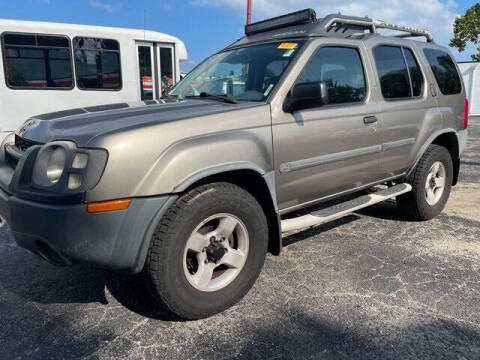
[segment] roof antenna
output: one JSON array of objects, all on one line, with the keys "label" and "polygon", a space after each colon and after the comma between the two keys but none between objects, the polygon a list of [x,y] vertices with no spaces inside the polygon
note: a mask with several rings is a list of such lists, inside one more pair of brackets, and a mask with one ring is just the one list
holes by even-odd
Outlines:
[{"label": "roof antenna", "polygon": [[144,40],[146,40],[146,10],[144,7],[144,24],[143,28],[144,32]]}]

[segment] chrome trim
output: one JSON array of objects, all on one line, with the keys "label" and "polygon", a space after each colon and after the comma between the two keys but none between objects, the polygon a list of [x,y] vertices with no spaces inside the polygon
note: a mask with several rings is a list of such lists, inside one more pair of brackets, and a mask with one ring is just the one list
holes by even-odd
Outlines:
[{"label": "chrome trim", "polygon": [[398,148],[414,144],[416,139],[414,138],[406,138],[408,139],[404,139],[396,141],[385,143],[384,142],[382,151],[387,151]]},{"label": "chrome trim", "polygon": [[300,160],[281,164],[280,167],[280,173],[286,173],[303,169],[317,166],[331,163],[344,160],[350,159],[361,156],[371,154],[378,153],[382,151],[382,145],[376,145],[374,146],[366,147],[342,152],[324,155]]},{"label": "chrome trim", "polygon": [[336,198],[347,195],[370,188],[370,187],[390,181],[401,178],[407,174],[404,173],[390,177],[377,181],[370,183],[351,189],[346,190],[330,195],[319,198],[306,202],[296,205],[285,208],[279,211],[280,215],[284,215],[290,212],[303,208],[315,205],[319,203],[327,201]]}]

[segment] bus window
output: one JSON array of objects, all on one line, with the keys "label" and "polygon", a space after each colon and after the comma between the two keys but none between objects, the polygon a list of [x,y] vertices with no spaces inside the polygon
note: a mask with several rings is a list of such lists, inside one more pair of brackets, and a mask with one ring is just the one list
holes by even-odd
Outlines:
[{"label": "bus window", "polygon": [[73,76],[70,43],[67,37],[63,36],[56,36],[33,34],[4,33],[2,37],[2,42],[5,66],[4,66],[6,82],[9,87],[13,89],[73,89]]},{"label": "bus window", "polygon": [[168,48],[160,47],[161,73],[162,96],[166,95],[174,85],[173,59],[172,48]]},{"label": "bus window", "polygon": [[75,37],[73,43],[76,74],[78,88],[85,90],[120,90],[122,87],[122,81],[120,61],[120,50],[119,43],[115,40],[79,37]]}]

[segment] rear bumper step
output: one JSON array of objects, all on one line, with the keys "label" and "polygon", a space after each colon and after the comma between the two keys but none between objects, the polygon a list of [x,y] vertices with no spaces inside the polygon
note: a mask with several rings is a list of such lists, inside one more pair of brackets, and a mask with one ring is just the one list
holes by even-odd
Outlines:
[{"label": "rear bumper step", "polygon": [[312,213],[294,218],[283,220],[281,222],[282,233],[300,230],[315,226],[335,220],[356,211],[398,196],[411,191],[412,189],[411,185],[404,183],[403,184],[399,184],[377,192],[362,196],[324,209],[312,212]]}]

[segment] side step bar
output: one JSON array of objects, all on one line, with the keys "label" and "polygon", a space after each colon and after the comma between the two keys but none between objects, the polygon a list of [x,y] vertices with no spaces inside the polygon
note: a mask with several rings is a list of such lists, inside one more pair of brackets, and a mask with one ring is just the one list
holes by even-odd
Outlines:
[{"label": "side step bar", "polygon": [[411,191],[413,186],[403,183],[388,188],[384,190],[379,191],[366,195],[323,209],[311,213],[306,215],[281,221],[282,234],[283,233],[300,230],[315,226],[338,219],[358,210],[384,201]]}]

